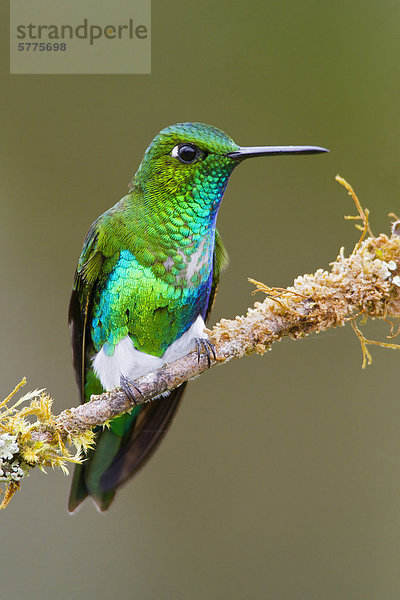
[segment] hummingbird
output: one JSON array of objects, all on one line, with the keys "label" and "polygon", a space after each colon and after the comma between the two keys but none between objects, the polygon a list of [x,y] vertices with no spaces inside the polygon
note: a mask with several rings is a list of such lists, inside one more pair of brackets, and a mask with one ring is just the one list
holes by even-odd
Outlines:
[{"label": "hummingbird", "polygon": [[216,226],[219,207],[231,173],[245,159],[262,156],[312,154],[329,151],[319,146],[268,146],[240,147],[223,130],[195,121],[166,126],[151,142],[137,171],[130,183],[128,194],[94,221],[86,236],[76,270],[69,310],[69,322],[72,340],[73,364],[82,402],[88,401],[91,395],[121,387],[133,401],[132,410],[113,419],[108,428],[97,428],[94,448],[88,451],[85,462],[76,466],[68,504],[69,511],[73,512],[86,497],[90,496],[99,510],[104,511],[109,507],[118,488],[133,476],[149,459],[163,438],[179,406],[186,384],[149,403],[135,406],[136,379],[197,349],[199,360],[203,354],[209,361],[213,347],[204,331],[215,297],[221,273],[227,264],[227,254]]}]

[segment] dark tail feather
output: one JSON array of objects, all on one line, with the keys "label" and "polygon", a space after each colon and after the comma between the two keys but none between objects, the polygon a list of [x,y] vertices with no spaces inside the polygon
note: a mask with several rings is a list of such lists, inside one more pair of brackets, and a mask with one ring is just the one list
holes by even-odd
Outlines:
[{"label": "dark tail feather", "polygon": [[88,492],[85,483],[83,475],[84,465],[80,464],[75,466],[72,485],[71,486],[70,494],[68,504],[68,510],[70,513],[74,512],[81,503],[88,496]]},{"label": "dark tail feather", "polygon": [[154,400],[146,405],[138,416],[134,427],[131,431],[128,440],[123,444],[109,467],[103,474],[101,480],[101,486],[105,492],[117,489],[136,474],[152,455],[162,440],[170,425],[177,409],[186,386],[185,383],[171,392],[169,396]]},{"label": "dark tail feather", "polygon": [[163,438],[172,420],[179,405],[186,383],[169,393],[168,397],[160,398],[142,406],[141,412],[137,416],[131,415],[132,420],[123,435],[119,435],[110,429],[106,429],[100,432],[97,439],[95,448],[88,453],[87,460],[81,465],[76,466],[68,506],[69,511],[73,512],[86,497],[90,495],[100,510],[104,511],[109,507],[115,495],[115,491],[133,476],[147,461],[156,449]]},{"label": "dark tail feather", "polygon": [[[99,484],[102,474],[109,466],[121,445],[122,437],[116,434],[111,429],[99,430],[96,440],[96,447],[88,452],[84,463],[76,466],[68,504],[68,511],[73,512],[78,508],[80,504],[87,496],[91,496],[97,506],[101,510],[106,510],[113,499],[114,493],[110,493],[104,494]],[[131,419],[134,423],[135,416]]]}]

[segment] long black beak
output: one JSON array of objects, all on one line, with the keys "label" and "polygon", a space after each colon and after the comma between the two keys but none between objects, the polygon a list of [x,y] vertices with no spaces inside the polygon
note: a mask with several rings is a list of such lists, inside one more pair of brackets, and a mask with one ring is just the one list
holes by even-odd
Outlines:
[{"label": "long black beak", "polygon": [[291,155],[300,154],[312,154],[329,152],[329,150],[325,148],[317,146],[258,146],[254,147],[241,147],[236,151],[228,153],[227,156],[231,158],[240,160],[252,157],[271,155],[280,155],[287,154]]}]

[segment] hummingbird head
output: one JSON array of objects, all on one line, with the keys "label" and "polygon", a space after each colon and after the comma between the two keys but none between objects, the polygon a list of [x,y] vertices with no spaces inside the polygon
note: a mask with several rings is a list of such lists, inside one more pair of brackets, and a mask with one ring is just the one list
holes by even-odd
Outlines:
[{"label": "hummingbird head", "polygon": [[192,206],[198,216],[208,217],[217,211],[229,178],[234,168],[243,160],[250,157],[278,154],[289,154],[326,152],[326,149],[312,146],[284,146],[240,147],[224,132],[210,125],[194,122],[174,124],[164,129],[156,136],[147,149],[141,164],[132,182],[132,186],[140,189],[149,201],[164,202],[175,204],[185,209]]},{"label": "hummingbird head", "polygon": [[140,188],[148,197],[157,198],[161,200],[185,205],[193,203],[201,204],[209,215],[211,208],[217,208],[221,199],[230,175],[237,163],[229,154],[238,151],[239,147],[230,137],[220,130],[212,126],[200,123],[179,123],[165,128],[156,136],[147,149],[141,164],[133,180],[134,185]]}]

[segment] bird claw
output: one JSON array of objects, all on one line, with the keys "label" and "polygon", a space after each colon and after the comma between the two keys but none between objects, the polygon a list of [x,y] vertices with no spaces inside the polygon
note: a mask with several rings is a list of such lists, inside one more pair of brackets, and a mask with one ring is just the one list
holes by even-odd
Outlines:
[{"label": "bird claw", "polygon": [[213,356],[214,360],[216,360],[215,348],[213,344],[206,338],[196,338],[195,341],[197,352],[198,363],[200,363],[201,356],[204,352],[207,358],[208,368],[210,368],[211,364],[211,353]]},{"label": "bird claw", "polygon": [[128,398],[130,402],[132,402],[135,406],[139,405],[132,391],[133,387],[139,394],[143,399],[143,395],[139,388],[130,380],[123,375],[121,375],[120,380],[120,386]]}]

